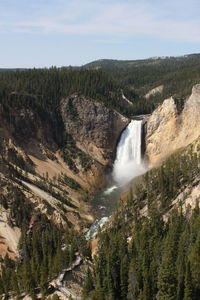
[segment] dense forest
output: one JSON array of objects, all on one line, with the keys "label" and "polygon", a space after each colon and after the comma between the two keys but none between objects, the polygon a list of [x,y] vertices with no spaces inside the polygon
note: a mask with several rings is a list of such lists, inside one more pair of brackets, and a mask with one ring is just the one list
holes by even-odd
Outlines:
[{"label": "dense forest", "polygon": [[[115,109],[124,114],[129,116],[138,114],[151,113],[159,103],[160,103],[167,97],[174,95],[177,97],[182,98],[190,94],[192,86],[200,81],[200,62],[199,55],[193,55],[183,58],[150,59],[145,61],[123,62],[108,61],[106,65],[104,63],[99,66],[94,63],[80,68],[65,67],[61,68],[53,67],[49,69],[38,69],[5,71],[5,70],[0,71],[0,104],[7,108],[16,107],[31,108],[41,114],[55,115],[58,111],[58,107],[61,99],[74,93],[82,94],[95,100],[104,102],[109,107]],[[162,93],[150,97],[148,100],[143,97],[149,90],[163,84],[164,88]],[[127,106],[122,98],[122,91],[127,98],[132,102],[132,105]]]},{"label": "dense forest", "polygon": [[[196,203],[196,207],[193,211],[188,207],[186,211],[171,206],[173,201],[182,190],[191,183],[195,185],[195,179],[199,174],[200,157],[190,149],[185,153],[179,153],[169,158],[161,167],[152,170],[143,176],[141,183],[129,191],[126,201],[121,200],[122,204],[113,218],[111,226],[99,234],[99,249],[94,270],[88,273],[83,290],[84,299],[103,300],[150,300],[154,299],[161,300],[198,300],[200,296],[200,211],[199,202]],[[142,213],[144,208],[148,209],[148,216]],[[170,215],[166,213],[171,209]]]},{"label": "dense forest", "polygon": [[[86,66],[90,69],[98,68],[105,70],[114,76],[124,89],[125,94],[133,103],[136,109],[141,109],[141,107],[149,112],[159,103],[171,95],[178,97],[183,98],[190,94],[192,86],[200,81],[200,54],[193,54],[188,56],[176,57],[155,58],[144,60],[127,61],[107,60],[103,60],[92,62]],[[143,97],[148,91],[160,85],[164,85],[164,89],[162,93],[151,97],[148,101],[145,101]]]}]

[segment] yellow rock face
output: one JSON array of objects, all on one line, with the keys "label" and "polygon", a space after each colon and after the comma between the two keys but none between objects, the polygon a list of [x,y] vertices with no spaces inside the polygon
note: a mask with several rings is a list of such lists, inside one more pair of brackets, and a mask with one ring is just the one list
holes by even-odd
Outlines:
[{"label": "yellow rock face", "polygon": [[191,96],[189,98],[186,102],[182,111],[183,112],[178,111],[175,99],[171,98],[165,100],[162,105],[157,108],[150,117],[147,123],[146,146],[146,156],[150,165],[155,165],[160,163],[162,159],[163,159],[170,154],[180,148],[185,147],[200,137],[200,84],[193,87]]}]

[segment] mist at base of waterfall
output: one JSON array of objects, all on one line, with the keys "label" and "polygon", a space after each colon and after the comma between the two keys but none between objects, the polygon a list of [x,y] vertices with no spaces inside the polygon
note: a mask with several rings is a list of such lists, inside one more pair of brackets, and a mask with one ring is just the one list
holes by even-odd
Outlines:
[{"label": "mist at base of waterfall", "polygon": [[129,182],[136,177],[141,175],[145,173],[146,171],[146,169],[144,165],[142,164],[139,165],[137,164],[133,161],[126,164],[116,166],[114,171],[113,174],[113,179],[116,183],[116,186],[123,186],[127,184]]}]

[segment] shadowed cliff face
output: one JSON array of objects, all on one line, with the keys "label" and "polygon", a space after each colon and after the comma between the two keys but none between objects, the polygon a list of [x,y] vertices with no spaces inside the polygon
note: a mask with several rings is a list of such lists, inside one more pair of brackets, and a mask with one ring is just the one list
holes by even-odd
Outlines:
[{"label": "shadowed cliff face", "polygon": [[200,137],[200,84],[193,86],[191,95],[185,103],[183,107],[180,112],[180,107],[177,107],[177,101],[171,97],[170,99],[166,99],[153,113],[150,117],[147,123],[146,138],[146,156],[150,164],[154,165],[160,161],[171,153],[180,148],[185,147]]},{"label": "shadowed cliff face", "polygon": [[94,159],[104,165],[111,165],[114,159],[116,145],[119,138],[120,134],[127,125],[130,120],[124,117],[117,112],[109,109],[101,103],[95,102],[85,98],[74,95],[74,96],[63,99],[61,103],[61,109],[62,117],[66,132],[71,135],[76,142],[76,146],[89,155]]},{"label": "shadowed cliff face", "polygon": [[[42,159],[46,159],[44,158],[42,153],[44,148],[48,149],[51,151],[56,151],[58,148],[59,140],[56,136],[55,132],[60,130],[60,122],[52,115],[51,117],[45,113],[41,111],[33,111],[30,109],[10,108],[9,110],[4,110],[3,107],[0,110],[0,128],[3,136],[10,139],[15,142],[15,144],[23,149],[28,154],[33,154],[37,156]],[[62,137],[62,132],[60,132],[60,137]]]}]

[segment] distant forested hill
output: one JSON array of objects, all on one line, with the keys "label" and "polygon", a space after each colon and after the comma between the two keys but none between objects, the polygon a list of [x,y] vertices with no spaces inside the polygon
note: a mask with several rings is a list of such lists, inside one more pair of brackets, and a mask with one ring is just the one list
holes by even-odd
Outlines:
[{"label": "distant forested hill", "polygon": [[[137,95],[141,100],[135,99],[135,100],[143,104],[144,107],[151,110],[153,105],[172,95],[176,95],[178,97],[186,97],[190,92],[192,86],[200,81],[200,54],[193,54],[185,56],[177,57],[153,58],[142,60],[121,61],[115,60],[101,60],[90,63],[85,66],[90,69],[101,69],[106,70],[112,74],[126,91],[126,96],[133,100]],[[164,85],[164,89],[162,94],[153,96],[145,102],[143,96],[150,90],[160,85]]]},{"label": "distant forested hill", "polygon": [[[200,53],[181,57],[154,58],[145,60],[122,61],[110,60],[101,60],[86,65],[81,68],[66,67],[60,68],[53,67],[49,69],[11,70],[0,70],[0,103],[7,106],[14,105],[43,109],[49,112],[55,110],[62,98],[74,93],[82,94],[98,101],[102,101],[109,107],[115,109],[128,116],[138,114],[152,112],[156,106],[166,98],[174,95],[179,98],[186,97],[190,92],[193,85],[200,82]],[[158,93],[146,100],[144,96],[148,91],[163,84],[163,89],[162,93]],[[122,91],[127,98],[132,102],[132,105],[127,103],[122,97]]]},{"label": "distant forested hill", "polygon": [[200,54],[190,54],[188,55],[176,57],[154,57],[146,59],[136,60],[122,60],[106,59],[102,59],[91,62],[85,65],[84,66],[84,67],[89,68],[98,68],[113,69],[117,67],[123,69],[134,67],[138,67],[150,65],[155,64],[166,64],[166,63],[171,65],[175,64],[180,66],[183,65],[195,65],[196,63],[200,61]]}]

